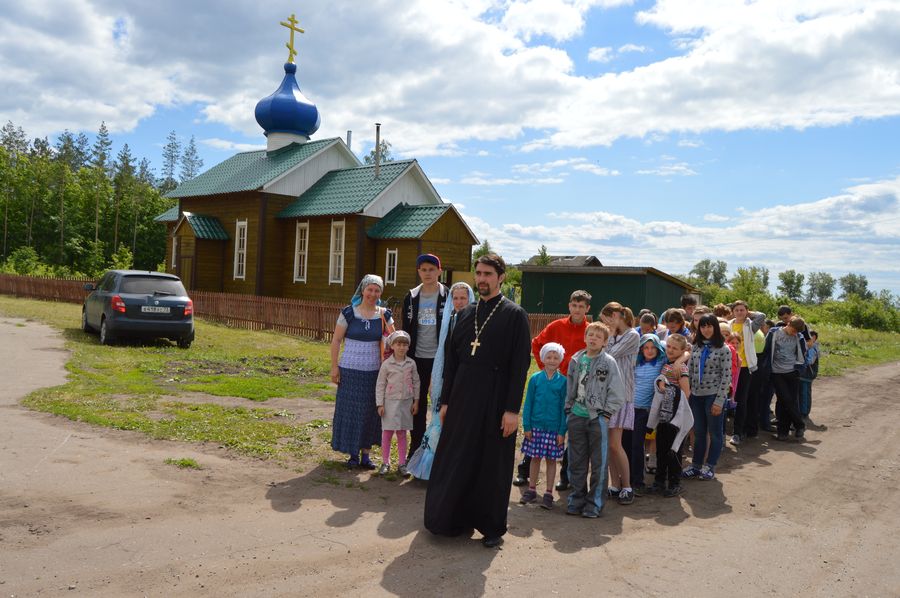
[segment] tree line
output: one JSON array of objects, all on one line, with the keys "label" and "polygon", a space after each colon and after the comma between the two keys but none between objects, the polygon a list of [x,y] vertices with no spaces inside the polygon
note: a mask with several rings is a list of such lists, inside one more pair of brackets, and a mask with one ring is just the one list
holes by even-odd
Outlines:
[{"label": "tree line", "polygon": [[92,144],[85,133],[74,134],[66,129],[52,144],[47,137],[29,139],[25,131],[9,120],[0,130],[0,217],[0,255],[4,270],[24,274],[39,274],[59,276],[95,276],[110,267],[131,267],[154,271],[165,258],[166,228],[152,219],[176,204],[163,196],[180,182],[195,177],[203,166],[193,137],[183,146],[174,130],[163,147],[161,173],[157,175],[147,158],[137,159],[126,142],[116,154],[106,125],[102,122]]},{"label": "tree line", "polygon": [[770,270],[762,266],[739,267],[729,278],[727,262],[719,260],[703,259],[695,264],[689,273],[682,278],[700,289],[704,303],[711,305],[743,299],[754,309],[770,314],[775,312],[781,304],[790,304],[805,316],[812,316],[813,321],[824,321],[877,330],[900,332],[900,311],[897,297],[887,290],[873,292],[865,275],[852,273],[836,278],[828,272],[814,271],[805,275],[792,269],[777,273],[776,293],[770,293]]}]

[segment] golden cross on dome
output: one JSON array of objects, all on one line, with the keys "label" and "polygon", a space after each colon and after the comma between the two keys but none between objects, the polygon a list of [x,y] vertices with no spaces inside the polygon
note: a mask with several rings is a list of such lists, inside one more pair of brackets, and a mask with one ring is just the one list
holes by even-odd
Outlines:
[{"label": "golden cross on dome", "polygon": [[288,63],[294,63],[294,58],[297,54],[297,52],[294,48],[294,32],[305,33],[304,29],[297,27],[298,22],[293,12],[288,20],[280,22],[280,25],[290,29],[290,39],[286,46],[289,51]]}]

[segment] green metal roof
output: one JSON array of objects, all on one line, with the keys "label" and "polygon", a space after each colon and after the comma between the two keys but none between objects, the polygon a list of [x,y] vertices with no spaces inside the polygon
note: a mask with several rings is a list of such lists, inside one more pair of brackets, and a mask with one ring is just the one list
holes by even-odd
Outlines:
[{"label": "green metal roof", "polygon": [[262,150],[240,153],[226,160],[194,178],[183,183],[168,193],[165,197],[178,198],[213,195],[261,189],[265,184],[275,179],[336,141],[337,137],[300,144],[294,143],[273,152]]},{"label": "green metal roof", "polygon": [[229,236],[222,225],[218,218],[185,212],[184,214],[185,218],[192,229],[197,239],[212,240],[228,240]]},{"label": "green metal roof", "polygon": [[388,162],[381,164],[379,178],[374,177],[374,165],[335,170],[326,174],[296,200],[281,211],[276,217],[286,218],[359,213],[386,188],[414,164],[416,160],[405,160]]},{"label": "green metal roof", "polygon": [[178,204],[170,209],[154,218],[154,222],[176,222],[179,218],[179,209]]},{"label": "green metal roof", "polygon": [[391,210],[368,231],[368,236],[375,239],[418,239],[450,208],[449,204],[409,206],[403,202]]}]

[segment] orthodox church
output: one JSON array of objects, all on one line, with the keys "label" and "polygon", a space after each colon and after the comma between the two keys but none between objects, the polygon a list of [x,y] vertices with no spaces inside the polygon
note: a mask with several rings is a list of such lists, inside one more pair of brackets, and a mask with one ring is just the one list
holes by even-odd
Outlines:
[{"label": "orthodox church", "polygon": [[311,139],[322,123],[317,107],[302,94],[297,83],[293,32],[300,31],[293,16],[285,26],[292,30],[288,62],[284,64],[284,78],[275,92],[257,103],[254,116],[266,135],[266,149],[239,153],[167,193],[179,203],[155,219],[169,228],[166,261],[168,271],[179,275],[188,289],[338,302],[347,302],[364,273],[377,273],[385,279],[384,299],[402,298],[408,289],[418,284],[415,268],[416,256],[432,252],[442,259],[445,282],[453,282],[453,273],[469,273],[472,251],[478,240],[452,204],[444,203],[416,160],[402,160],[363,165],[341,138]]}]

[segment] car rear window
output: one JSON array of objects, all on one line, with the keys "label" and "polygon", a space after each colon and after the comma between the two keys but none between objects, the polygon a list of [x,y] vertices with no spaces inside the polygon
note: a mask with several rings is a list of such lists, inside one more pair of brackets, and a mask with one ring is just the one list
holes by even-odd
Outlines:
[{"label": "car rear window", "polygon": [[157,293],[178,296],[183,296],[187,295],[182,283],[178,280],[159,277],[133,276],[126,276],[122,282],[120,292],[124,293],[141,294],[152,294]]}]

